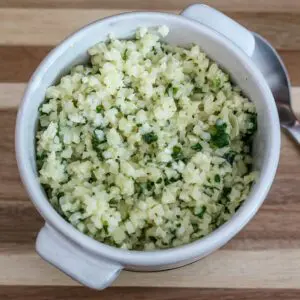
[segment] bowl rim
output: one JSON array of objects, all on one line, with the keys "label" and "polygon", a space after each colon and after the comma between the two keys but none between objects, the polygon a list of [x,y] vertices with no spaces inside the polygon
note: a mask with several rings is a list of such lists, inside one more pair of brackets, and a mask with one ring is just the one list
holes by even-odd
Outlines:
[{"label": "bowl rim", "polygon": [[[47,55],[30,78],[18,111],[15,134],[15,146],[17,162],[22,181],[33,203],[48,224],[63,236],[90,254],[102,257],[112,261],[116,261],[124,265],[132,265],[139,266],[146,265],[150,266],[172,264],[208,254],[222,246],[234,236],[247,224],[257,211],[263,202],[269,190],[274,179],[279,159],[280,149],[280,128],[278,114],[273,96],[263,76],[248,56],[241,50],[220,34],[207,27],[180,15],[157,12],[128,12],[98,20],[83,27],[65,39]],[[255,190],[233,217],[228,221],[208,235],[201,239],[179,247],[152,251],[145,251],[127,250],[113,247],[97,241],[79,231],[61,217],[50,204],[44,194],[36,176],[31,170],[30,163],[23,146],[26,138],[22,124],[26,117],[25,110],[31,98],[31,94],[38,86],[41,80],[40,75],[71,45],[92,27],[102,22],[111,22],[138,17],[163,17],[172,18],[179,24],[185,23],[191,26],[221,43],[247,66],[248,70],[256,80],[257,85],[266,99],[264,104],[267,108],[269,120],[273,125],[270,134],[270,144],[265,172],[261,174],[261,178]]]}]

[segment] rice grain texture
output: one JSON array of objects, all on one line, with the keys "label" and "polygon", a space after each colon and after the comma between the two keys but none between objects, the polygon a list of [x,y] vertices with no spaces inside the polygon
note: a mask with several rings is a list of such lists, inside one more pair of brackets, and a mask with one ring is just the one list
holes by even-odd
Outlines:
[{"label": "rice grain texture", "polygon": [[246,199],[256,175],[252,170],[251,144],[257,127],[255,106],[230,81],[228,75],[203,53],[198,45],[182,48],[166,44],[160,40],[168,34],[168,28],[164,26],[157,29],[140,28],[136,33],[136,40],[119,40],[111,37],[108,41],[100,43],[89,49],[90,65],[78,65],[56,85],[48,88],[45,101],[40,107],[39,127],[37,131],[37,164],[40,180],[51,203],[62,216],[80,231],[101,242],[126,249],[149,250],[176,247],[196,240],[208,234],[228,220]]}]

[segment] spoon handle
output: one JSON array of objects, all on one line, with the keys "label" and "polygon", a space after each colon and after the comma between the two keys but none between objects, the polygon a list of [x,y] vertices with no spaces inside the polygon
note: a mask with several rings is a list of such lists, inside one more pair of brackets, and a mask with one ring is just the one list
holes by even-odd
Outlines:
[{"label": "spoon handle", "polygon": [[297,120],[293,126],[286,126],[284,127],[296,142],[300,145],[300,122]]}]

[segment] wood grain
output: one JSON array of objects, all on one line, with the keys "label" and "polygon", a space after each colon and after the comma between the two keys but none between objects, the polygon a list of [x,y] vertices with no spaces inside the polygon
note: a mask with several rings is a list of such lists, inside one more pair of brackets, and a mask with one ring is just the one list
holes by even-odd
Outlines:
[{"label": "wood grain", "polygon": [[220,10],[231,12],[229,11],[264,12],[300,12],[300,3],[296,0],[284,0],[286,1],[278,0],[254,0],[250,1],[246,0],[205,0],[201,1],[191,0],[167,0],[163,1],[159,0],[146,0],[142,1],[130,0],[54,0],[45,0],[41,1],[35,0],[0,0],[0,7],[5,8],[53,8],[57,9],[66,8],[104,8],[109,9],[113,8],[122,9],[136,9],[159,10],[180,10],[191,4],[200,2],[214,7]]},{"label": "wood grain", "polygon": [[27,82],[32,74],[39,64],[52,48],[51,46],[40,46],[36,47],[28,46],[0,46],[0,65],[5,71],[0,72],[0,81],[1,83],[5,82],[9,83],[20,82]]},{"label": "wood grain", "polygon": [[14,108],[18,107],[19,104],[26,87],[26,84],[22,83],[0,83],[0,91],[1,95],[0,102],[0,109]]},{"label": "wood grain", "polygon": [[[112,9],[33,9],[9,8],[0,10],[0,45],[55,45],[71,33],[83,26],[96,20],[108,16],[130,10]],[[277,49],[294,50],[300,50],[300,36],[298,32],[300,24],[300,13],[290,13],[248,12],[230,12],[229,15],[248,28],[261,34],[270,40],[270,41]],[[168,9],[167,11],[177,13],[180,11]]]},{"label": "wood grain", "polygon": [[300,294],[300,290],[288,289],[279,290],[277,289],[217,289],[177,288],[150,288],[140,287],[136,288],[128,287],[119,287],[109,288],[101,292],[92,290],[82,287],[41,287],[19,286],[3,286],[0,290],[0,299],[13,300],[78,300],[82,299],[89,300],[110,299],[137,300],[151,300],[155,299],[168,300],[177,300],[181,299],[198,300],[265,300],[269,299],[284,300],[299,300]]},{"label": "wood grain", "polygon": [[[140,273],[136,272],[123,271],[112,286],[130,286],[135,287],[139,286],[152,287],[176,287],[219,288],[281,288],[300,289],[300,274],[298,266],[295,262],[300,260],[300,249],[291,249],[287,250],[239,251],[220,250],[209,256],[197,262],[182,268],[161,272]],[[48,285],[65,286],[77,286],[78,284],[60,271],[42,260],[37,254],[33,253],[11,254],[8,255],[4,253],[0,253],[0,265],[6,272],[0,272],[0,285],[29,285],[44,286]],[[24,272],[24,270],[30,270],[30,272]]]},{"label": "wood grain", "polygon": [[271,14],[266,12],[250,13],[229,13],[228,15],[243,25],[250,30],[258,33],[264,36],[276,49],[295,50],[299,50],[300,42],[299,28],[300,22],[300,15],[295,13],[273,13]]}]

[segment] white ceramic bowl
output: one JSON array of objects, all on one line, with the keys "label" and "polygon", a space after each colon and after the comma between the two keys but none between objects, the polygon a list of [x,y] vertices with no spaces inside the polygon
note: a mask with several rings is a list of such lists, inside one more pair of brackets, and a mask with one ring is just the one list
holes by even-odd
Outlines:
[{"label": "white ceramic bowl", "polygon": [[[118,275],[123,268],[141,271],[152,271],[168,269],[184,265],[200,259],[222,246],[241,230],[254,215],[264,200],[272,183],[278,163],[280,147],[280,129],[277,111],[272,94],[264,78],[250,59],[255,46],[252,34],[244,28],[219,12],[203,5],[192,5],[179,15],[160,13],[128,13],[110,17],[93,23],[77,31],[49,53],[37,69],[30,80],[18,113],[16,128],[16,152],[20,175],[30,197],[46,223],[39,233],[36,244],[37,251],[43,258],[83,284],[96,289],[101,289],[109,285]],[[171,32],[165,40],[169,43],[183,46],[192,43],[199,44],[204,51],[227,71],[244,92],[256,104],[258,115],[258,132],[255,140],[254,153],[255,168],[259,170],[260,175],[249,196],[242,206],[230,220],[205,238],[177,248],[147,252],[122,250],[98,242],[78,231],[58,214],[49,203],[38,180],[35,157],[35,136],[39,105],[44,101],[46,88],[51,85],[72,66],[87,61],[87,49],[96,43],[106,39],[109,33],[113,33],[119,38],[129,38],[139,26],[149,27],[167,24]]]}]

